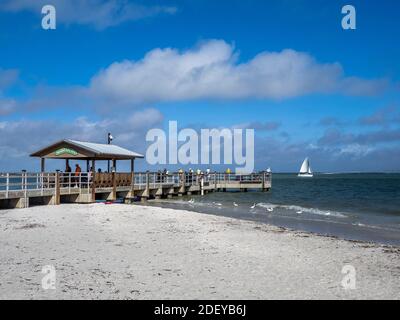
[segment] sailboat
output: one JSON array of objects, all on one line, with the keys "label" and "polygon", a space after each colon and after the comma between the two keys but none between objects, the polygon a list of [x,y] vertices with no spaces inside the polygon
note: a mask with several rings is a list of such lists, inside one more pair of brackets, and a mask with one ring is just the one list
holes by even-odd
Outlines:
[{"label": "sailboat", "polygon": [[314,176],[313,175],[311,168],[310,163],[308,158],[305,158],[300,169],[300,171],[298,175],[298,177],[306,177],[310,178]]}]

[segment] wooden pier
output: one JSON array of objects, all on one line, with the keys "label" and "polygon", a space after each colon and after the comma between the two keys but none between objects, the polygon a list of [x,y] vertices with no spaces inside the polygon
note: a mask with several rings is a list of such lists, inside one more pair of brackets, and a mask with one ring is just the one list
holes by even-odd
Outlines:
[{"label": "wooden pier", "polygon": [[98,200],[106,200],[113,201],[122,198],[126,204],[137,200],[144,201],[149,199],[170,198],[174,196],[197,194],[204,195],[210,192],[232,190],[245,191],[252,189],[263,191],[268,191],[271,187],[271,174],[266,172],[243,175],[220,173],[199,174],[191,173],[178,173],[166,174],[145,172],[147,173],[102,173],[86,172],[77,174],[56,172],[48,173],[32,173],[23,172],[19,173],[0,173],[0,209],[19,208],[25,208],[31,205],[57,205],[61,203],[92,203]]},{"label": "wooden pier", "polygon": [[[202,173],[196,174],[191,171],[168,174],[159,172],[135,173],[134,168],[134,161],[145,157],[140,154],[115,145],[95,143],[64,139],[31,154],[31,156],[40,158],[41,173],[35,173],[22,172],[16,173],[0,173],[0,208],[25,208],[31,205],[57,205],[61,203],[92,203],[98,200],[114,201],[122,198],[126,204],[137,200],[144,201],[149,199],[196,194],[204,194],[214,191],[225,191],[231,189],[245,191],[252,189],[267,191],[271,188],[271,174],[267,172],[255,173],[247,175],[241,175],[221,173]],[[65,172],[45,172],[45,159],[65,160]],[[125,173],[117,172],[117,161],[130,160],[130,172]],[[100,161],[108,161],[108,172],[96,171],[96,164]],[[82,172],[78,162],[86,162],[86,172]],[[74,173],[70,166],[70,161],[76,162]]]}]

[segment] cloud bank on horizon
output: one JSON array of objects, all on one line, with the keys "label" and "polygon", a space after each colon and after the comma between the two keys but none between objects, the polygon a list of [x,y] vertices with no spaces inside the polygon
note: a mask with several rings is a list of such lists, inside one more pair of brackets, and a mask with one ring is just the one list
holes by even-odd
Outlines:
[{"label": "cloud bank on horizon", "polygon": [[[266,164],[278,171],[292,171],[298,169],[299,161],[306,155],[312,158],[317,171],[340,172],[353,171],[397,171],[400,155],[400,149],[398,143],[400,139],[400,119],[394,124],[392,119],[388,122],[369,125],[373,128],[366,133],[356,134],[352,132],[351,127],[363,120],[360,118],[346,125],[334,123],[327,125],[322,135],[317,136],[313,139],[298,139],[294,136],[283,131],[280,123],[270,122],[263,122],[243,123],[232,126],[232,128],[254,128],[256,132],[255,150],[256,164],[256,169],[265,169]],[[148,130],[156,127],[161,128],[165,125],[166,115],[154,108],[148,108],[135,111],[129,114],[118,114],[112,118],[108,117],[94,121],[88,117],[80,117],[68,122],[61,122],[54,120],[34,120],[0,121],[0,163],[2,167],[10,167],[14,170],[34,168],[39,165],[34,161],[27,161],[30,153],[59,139],[68,138],[79,140],[101,142],[107,132],[111,131],[119,145],[144,153],[146,148],[145,137]],[[197,131],[201,128],[213,127],[205,124],[194,124],[199,127],[189,126]],[[138,162],[138,170],[148,169],[145,163]],[[60,164],[56,161],[49,164],[55,168],[59,168]],[[396,108],[396,117],[400,118],[400,108]],[[256,134],[267,131],[267,135]],[[337,163],[345,164],[338,168]],[[311,124],[317,127],[318,123]]]}]

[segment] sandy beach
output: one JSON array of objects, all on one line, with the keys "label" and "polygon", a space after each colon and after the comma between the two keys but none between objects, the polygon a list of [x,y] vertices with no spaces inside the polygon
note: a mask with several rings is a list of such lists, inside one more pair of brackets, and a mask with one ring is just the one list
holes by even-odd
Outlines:
[{"label": "sandy beach", "polygon": [[[258,223],[192,212],[135,205],[114,205],[94,204],[88,205],[59,205],[0,211],[0,275],[0,299],[367,299],[400,299],[400,248],[353,242],[283,229]],[[55,266],[56,274],[56,289],[42,289],[42,268],[47,265]],[[353,265],[356,271],[356,289],[346,289],[340,284],[343,278],[342,269],[344,265]]]}]

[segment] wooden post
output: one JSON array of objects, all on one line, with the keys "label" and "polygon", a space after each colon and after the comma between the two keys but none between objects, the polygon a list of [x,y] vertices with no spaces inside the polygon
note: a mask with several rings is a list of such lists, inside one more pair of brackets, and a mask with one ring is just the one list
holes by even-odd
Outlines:
[{"label": "wooden post", "polygon": [[117,185],[116,166],[116,160],[114,159],[112,159],[112,189],[111,200],[114,201],[116,200]]},{"label": "wooden post", "polygon": [[117,184],[116,173],[114,170],[112,173],[112,193],[111,197],[112,199],[110,200],[114,201],[116,200],[117,188]]},{"label": "wooden post", "polygon": [[200,178],[200,192],[203,197],[204,195],[204,175],[201,175]]},{"label": "wooden post", "polygon": [[45,172],[45,158],[41,158],[41,172]]},{"label": "wooden post", "polygon": [[262,173],[262,191],[267,191],[268,189],[266,186],[266,173],[264,170]]},{"label": "wooden post", "polygon": [[89,160],[86,160],[86,172],[89,173],[90,169],[89,164]]},{"label": "wooden post", "polygon": [[150,174],[148,170],[146,173],[146,188],[144,194],[144,195],[141,200],[147,200],[150,196]]},{"label": "wooden post", "polygon": [[180,174],[179,172],[179,183],[180,187],[179,190],[178,195],[181,196],[185,193],[186,187],[186,176],[185,172],[181,172]]},{"label": "wooden post", "polygon": [[134,170],[134,159],[135,158],[131,159],[131,193],[130,195],[132,199],[134,196],[134,185],[135,181]]},{"label": "wooden post", "polygon": [[[92,170],[91,174],[92,184],[92,191],[91,189],[92,197],[92,202],[95,202],[96,194],[95,175],[96,175],[95,166],[95,160],[92,160]],[[88,175],[88,180],[89,178],[89,173]]]},{"label": "wooden post", "polygon": [[148,170],[146,173],[146,188],[149,192],[150,190],[150,173]]},{"label": "wooden post", "polygon": [[113,159],[112,161],[113,171],[116,172],[117,170],[116,163],[116,159]]},{"label": "wooden post", "polygon": [[21,187],[24,192],[23,208],[27,208],[28,206],[27,188],[27,174],[26,170],[22,170],[22,175],[21,179],[22,179],[21,183]]},{"label": "wooden post", "polygon": [[54,203],[55,205],[59,205],[60,203],[60,174],[58,170],[55,175],[55,199]]},{"label": "wooden post", "polygon": [[7,173],[6,176],[6,200],[9,196],[9,186],[10,180],[9,175],[11,174]]}]

